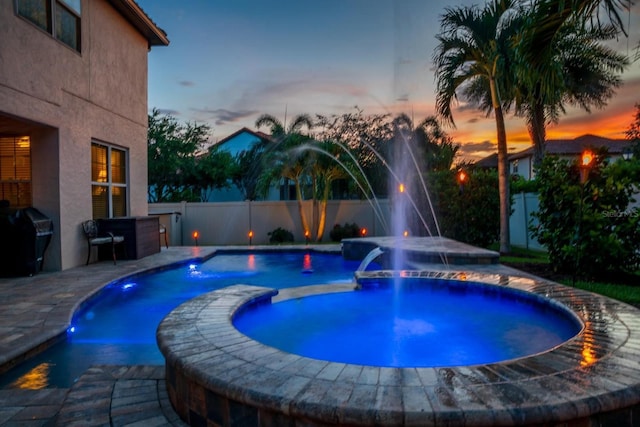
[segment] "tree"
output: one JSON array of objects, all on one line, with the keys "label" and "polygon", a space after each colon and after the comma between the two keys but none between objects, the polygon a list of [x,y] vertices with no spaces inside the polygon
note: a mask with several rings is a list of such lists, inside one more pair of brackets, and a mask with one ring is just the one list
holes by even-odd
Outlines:
[{"label": "tree", "polygon": [[500,253],[510,253],[509,217],[510,213],[508,158],[505,124],[500,89],[507,86],[509,63],[512,41],[519,28],[513,17],[517,15],[517,3],[513,0],[493,0],[480,10],[477,6],[465,7],[447,8],[441,19],[441,32],[437,37],[439,42],[434,55],[437,85],[436,108],[438,114],[454,126],[451,104],[457,97],[457,91],[466,84],[471,84],[476,80],[483,80],[488,88],[497,130],[498,166],[500,205]]},{"label": "tree", "polygon": [[[544,148],[546,136],[546,123],[558,123],[560,114],[565,112],[565,104],[578,106],[589,113],[592,107],[603,108],[621,82],[619,75],[628,64],[627,57],[602,44],[618,36],[615,26],[591,26],[574,18],[565,22],[548,41],[550,43],[549,54],[543,56],[544,61],[538,58],[537,67],[532,68],[527,59],[532,55],[524,49],[533,49],[536,55],[543,47],[526,43],[527,37],[520,38],[515,50],[516,63],[514,79],[516,112],[525,117],[534,148],[534,166],[539,165],[544,155]],[[539,28],[547,18],[537,6],[527,16],[523,30],[525,34]]]},{"label": "tree", "polygon": [[352,177],[356,180],[361,180],[361,176],[347,147],[338,144],[331,140],[321,141],[313,141],[311,157],[309,160],[313,185],[314,215],[313,225],[314,224],[315,241],[321,241],[323,236],[326,224],[327,203],[330,195],[332,183],[337,180]]},{"label": "tree", "polygon": [[632,143],[632,155],[635,160],[640,161],[640,103],[636,103],[635,108],[634,121],[630,124],[629,129],[625,132],[626,136]]},{"label": "tree", "polygon": [[594,150],[594,160],[587,166],[561,159],[556,156],[545,156],[537,176],[539,184],[539,211],[533,214],[539,225],[531,227],[532,235],[547,248],[551,265],[555,272],[572,273],[575,277],[598,278],[616,272],[635,271],[640,260],[640,211],[629,206],[635,190],[640,162],[619,160],[608,165],[606,150]]},{"label": "tree", "polygon": [[307,166],[308,152],[299,149],[312,139],[301,131],[306,127],[309,131],[313,126],[311,118],[305,114],[296,116],[288,128],[274,116],[264,114],[257,119],[255,127],[270,126],[272,141],[263,141],[264,154],[266,158],[264,164],[268,165],[261,177],[260,188],[264,194],[268,190],[269,186],[283,178],[291,180],[295,184],[296,197],[299,214],[305,237],[310,231],[309,223],[304,212],[302,201],[304,200],[303,188],[305,173]]},{"label": "tree", "polygon": [[383,197],[387,195],[387,187],[389,179],[390,160],[388,149],[393,136],[392,125],[388,114],[365,115],[362,109],[355,106],[355,112],[329,116],[316,115],[316,127],[319,131],[317,136],[318,140],[329,141],[343,145],[349,149],[356,159],[356,163],[362,171],[364,181],[360,186],[366,190],[362,192],[362,197],[369,198]]},{"label": "tree", "polygon": [[185,175],[184,181],[185,187],[194,194],[192,200],[196,200],[207,203],[208,199],[209,190],[216,189],[226,188],[230,187],[231,179],[233,172],[235,168],[234,159],[230,152],[223,150],[219,150],[217,146],[211,146],[207,153],[195,157],[195,161],[194,168],[189,170]]},{"label": "tree", "polygon": [[264,153],[264,142],[255,144],[248,150],[244,150],[238,153],[234,159],[234,167],[232,173],[232,181],[243,195],[244,199],[252,201],[257,199],[259,194],[258,188],[259,184],[259,180],[264,171],[263,157]]},{"label": "tree", "polygon": [[148,118],[148,191],[149,201],[153,203],[166,202],[177,202],[192,197],[185,186],[185,175],[195,167],[195,156],[203,147],[208,140],[211,128],[204,124],[190,123],[182,124],[178,122],[176,118],[168,114],[164,115],[154,108]]},{"label": "tree", "polygon": [[459,144],[454,143],[451,139],[441,127],[436,117],[432,116],[426,118],[414,127],[413,121],[404,113],[397,116],[393,121],[395,138],[399,139],[410,146],[411,150],[420,158],[419,164],[421,168],[420,172],[424,174],[430,171],[437,171],[450,170],[453,166],[456,155],[460,148]]},{"label": "tree", "polygon": [[219,188],[228,186],[229,167],[232,163],[229,153],[213,149],[207,154],[202,154],[209,138],[210,128],[205,124],[189,123],[181,124],[171,115],[162,115],[156,108],[148,118],[148,201],[153,203],[168,202],[191,201],[203,201],[206,196],[205,188]]}]

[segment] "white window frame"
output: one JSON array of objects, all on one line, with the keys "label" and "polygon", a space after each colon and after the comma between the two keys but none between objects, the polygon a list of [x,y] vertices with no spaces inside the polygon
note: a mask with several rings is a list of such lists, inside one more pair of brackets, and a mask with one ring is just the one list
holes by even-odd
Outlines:
[{"label": "white window frame", "polygon": [[[116,187],[125,189],[125,216],[129,216],[130,202],[130,192],[129,151],[127,148],[99,141],[93,140],[91,146],[99,146],[106,149],[107,151],[106,165],[107,173],[106,181],[91,181],[91,186],[92,192],[95,186],[104,187],[107,189],[107,212],[108,218],[114,218],[113,207],[113,188]],[[116,150],[124,153],[125,169],[125,183],[121,183],[113,182],[111,164],[112,152]],[[91,153],[91,163],[93,163],[93,156]]]}]

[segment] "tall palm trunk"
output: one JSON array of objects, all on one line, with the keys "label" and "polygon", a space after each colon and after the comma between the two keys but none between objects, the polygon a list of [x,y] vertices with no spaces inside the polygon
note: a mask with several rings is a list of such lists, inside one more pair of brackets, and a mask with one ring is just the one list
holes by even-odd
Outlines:
[{"label": "tall palm trunk", "polygon": [[544,105],[540,102],[535,102],[530,112],[530,116],[528,119],[528,131],[534,147],[534,162],[533,164],[534,168],[539,167],[543,159],[545,153],[546,133],[545,128]]},{"label": "tall palm trunk", "polygon": [[509,228],[510,206],[509,183],[508,156],[505,123],[496,83],[495,78],[491,77],[489,80],[490,84],[491,95],[496,122],[498,146],[498,171],[500,206],[500,253],[505,254],[510,253],[510,232]]}]

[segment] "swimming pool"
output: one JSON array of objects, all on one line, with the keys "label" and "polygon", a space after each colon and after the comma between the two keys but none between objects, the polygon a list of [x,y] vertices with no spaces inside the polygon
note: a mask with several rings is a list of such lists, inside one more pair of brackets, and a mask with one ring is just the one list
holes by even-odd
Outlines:
[{"label": "swimming pool", "polygon": [[241,283],[280,289],[324,283],[350,283],[360,262],[344,260],[342,256],[308,251],[287,252],[221,252],[204,263],[188,265],[117,281],[109,285],[75,314],[66,340],[4,374],[0,378],[0,388],[26,388],[69,387],[90,365],[103,364],[132,364],[164,365],[164,359],[157,346],[155,335],[158,324],[173,309],[184,302],[206,292]]}]

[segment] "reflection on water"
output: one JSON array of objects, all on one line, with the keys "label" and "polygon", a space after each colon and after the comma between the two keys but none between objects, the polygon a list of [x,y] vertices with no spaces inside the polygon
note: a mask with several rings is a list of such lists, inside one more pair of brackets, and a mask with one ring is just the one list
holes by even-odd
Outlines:
[{"label": "reflection on water", "polygon": [[50,363],[41,363],[29,371],[12,383],[10,387],[13,388],[35,390],[43,389],[49,386],[49,374],[52,364]]}]

